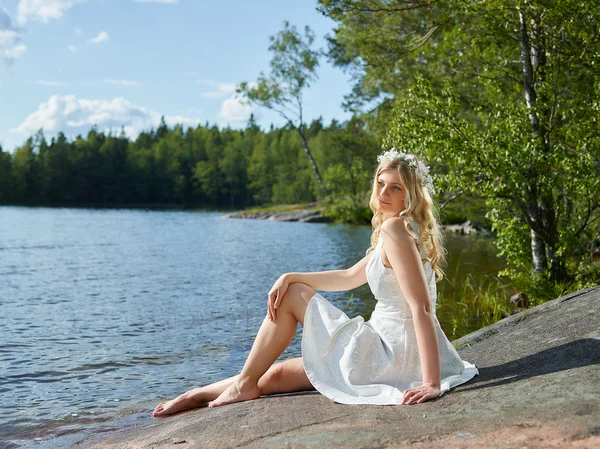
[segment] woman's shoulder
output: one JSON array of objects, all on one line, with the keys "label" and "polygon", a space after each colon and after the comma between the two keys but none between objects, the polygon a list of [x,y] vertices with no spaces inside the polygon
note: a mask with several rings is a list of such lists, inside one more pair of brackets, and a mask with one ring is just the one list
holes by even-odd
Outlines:
[{"label": "woman's shoulder", "polygon": [[403,217],[393,217],[389,218],[382,223],[381,228],[382,235],[386,235],[395,241],[403,240],[410,236],[405,226]]},{"label": "woman's shoulder", "polygon": [[381,226],[381,234],[384,246],[386,239],[390,241],[388,245],[393,241],[393,243],[401,247],[405,247],[416,244],[417,249],[420,253],[421,247],[419,238],[418,225],[415,221],[410,221],[409,224],[414,234],[411,234],[407,229],[405,223],[405,219],[401,217],[393,217],[384,221]]}]

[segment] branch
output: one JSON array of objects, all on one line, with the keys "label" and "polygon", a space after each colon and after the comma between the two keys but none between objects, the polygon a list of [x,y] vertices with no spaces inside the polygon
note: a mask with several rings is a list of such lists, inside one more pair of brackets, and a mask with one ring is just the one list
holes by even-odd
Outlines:
[{"label": "branch", "polygon": [[[579,230],[574,234],[574,237],[576,237],[590,224],[589,220],[591,216],[591,215],[596,209],[600,207],[600,203],[595,204],[592,208],[591,203],[588,197],[588,210],[586,218],[583,224]],[[598,217],[591,221],[595,221]]]},{"label": "branch", "polygon": [[[447,204],[465,194],[466,194],[466,190],[464,189],[458,193],[452,196],[446,200],[440,205],[438,207],[439,210],[442,210]],[[474,184],[474,186],[476,186],[483,182],[483,178]]]},{"label": "branch", "polygon": [[462,191],[452,196],[448,199],[443,202],[443,203],[439,205],[438,209],[441,211],[447,204],[465,194],[465,192],[463,189]]}]

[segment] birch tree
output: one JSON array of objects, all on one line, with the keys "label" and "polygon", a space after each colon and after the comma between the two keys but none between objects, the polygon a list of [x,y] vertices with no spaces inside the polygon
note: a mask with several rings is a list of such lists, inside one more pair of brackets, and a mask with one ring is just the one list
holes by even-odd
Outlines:
[{"label": "birch tree", "polygon": [[380,100],[374,110],[377,115],[383,115],[388,129],[384,145],[409,149],[438,164],[440,186],[453,197],[462,194],[484,196],[490,209],[488,214],[498,235],[497,243],[501,251],[516,268],[548,273],[553,281],[566,281],[586,255],[600,228],[600,137],[598,124],[600,107],[600,2],[561,1],[439,1],[321,0],[321,9],[338,22],[329,52],[339,65],[355,70],[357,83],[352,93],[355,97],[368,89],[367,101]]},{"label": "birch tree", "polygon": [[302,34],[293,26],[286,21],[283,29],[276,35],[270,37],[271,44],[268,49],[274,54],[270,62],[271,73],[267,76],[262,71],[256,83],[243,82],[235,90],[248,102],[252,102],[277,112],[280,116],[284,118],[290,128],[298,132],[301,139],[303,148],[314,172],[315,177],[324,195],[328,193],[321,176],[320,171],[309,147],[304,120],[304,107],[303,96],[304,92],[318,77],[316,72],[319,62],[319,51],[312,48],[316,36],[307,25]]}]

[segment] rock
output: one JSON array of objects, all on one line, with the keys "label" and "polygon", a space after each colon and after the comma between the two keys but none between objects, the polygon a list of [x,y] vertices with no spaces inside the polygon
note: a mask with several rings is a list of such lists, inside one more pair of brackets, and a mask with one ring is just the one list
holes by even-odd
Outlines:
[{"label": "rock", "polygon": [[446,224],[442,225],[442,230],[447,231],[458,233],[465,235],[476,233],[482,234],[486,236],[491,236],[494,234],[488,230],[478,223],[473,223],[468,220],[461,224]]},{"label": "rock", "polygon": [[251,448],[465,448],[585,448],[600,447],[600,287],[558,298],[505,319],[453,342],[462,357],[478,366],[481,375],[432,401],[408,406],[355,406],[336,404],[315,392],[280,395],[212,409],[201,409],[166,419],[156,419],[154,424],[112,438],[93,447],[97,449],[155,448],[198,448],[215,449],[236,447]]},{"label": "rock", "polygon": [[281,212],[277,213],[265,211],[251,213],[242,211],[224,215],[223,218],[236,218],[259,219],[265,219],[277,221],[287,221],[294,222],[292,221],[309,222],[331,222],[331,219],[322,215],[319,211],[305,209],[305,210],[289,212]]},{"label": "rock", "polygon": [[529,307],[529,300],[527,294],[526,294],[522,292],[518,292],[510,296],[509,302],[515,305],[516,307],[521,308],[525,308]]}]

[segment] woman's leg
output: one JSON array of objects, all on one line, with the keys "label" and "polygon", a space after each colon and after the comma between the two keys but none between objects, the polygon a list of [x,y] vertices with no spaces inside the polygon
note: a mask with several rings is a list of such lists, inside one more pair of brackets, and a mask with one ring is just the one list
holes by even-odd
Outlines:
[{"label": "woman's leg", "polygon": [[[314,388],[310,382],[304,370],[303,359],[300,357],[273,364],[260,379],[258,383],[261,395],[265,395],[313,390]],[[153,413],[155,417],[175,414],[181,411],[191,409],[207,406],[209,401],[214,400],[228,388],[235,380],[239,376],[234,376],[203,387],[193,389],[170,401],[159,404],[155,409]]]},{"label": "woman's leg", "polygon": [[[238,381],[245,381],[239,377],[248,373],[254,376],[264,368],[268,361],[272,360],[257,382],[258,392],[254,391],[254,397],[267,394],[312,390],[313,388],[305,373],[302,358],[293,359],[273,365],[273,361],[287,348],[294,336],[298,322],[303,325],[304,321],[304,314],[309,301],[315,293],[313,289],[303,284],[296,283],[290,285],[278,309],[277,317],[274,322],[265,319],[259,331],[247,361],[241,374],[220,381],[207,386],[191,390],[170,401],[159,404],[155,409],[153,416],[162,416],[176,413],[183,410],[205,406],[216,399]],[[268,348],[270,341],[279,339],[275,348]],[[212,405],[224,405],[220,403]]]},{"label": "woman's leg", "polygon": [[295,334],[298,322],[303,325],[305,312],[308,304],[315,292],[311,287],[301,283],[295,283],[290,285],[277,311],[277,318],[273,321],[265,318],[260,328],[246,362],[241,372],[230,386],[216,399],[209,404],[210,408],[230,403],[254,399],[260,396],[259,380],[266,372],[280,355],[290,344]]}]

